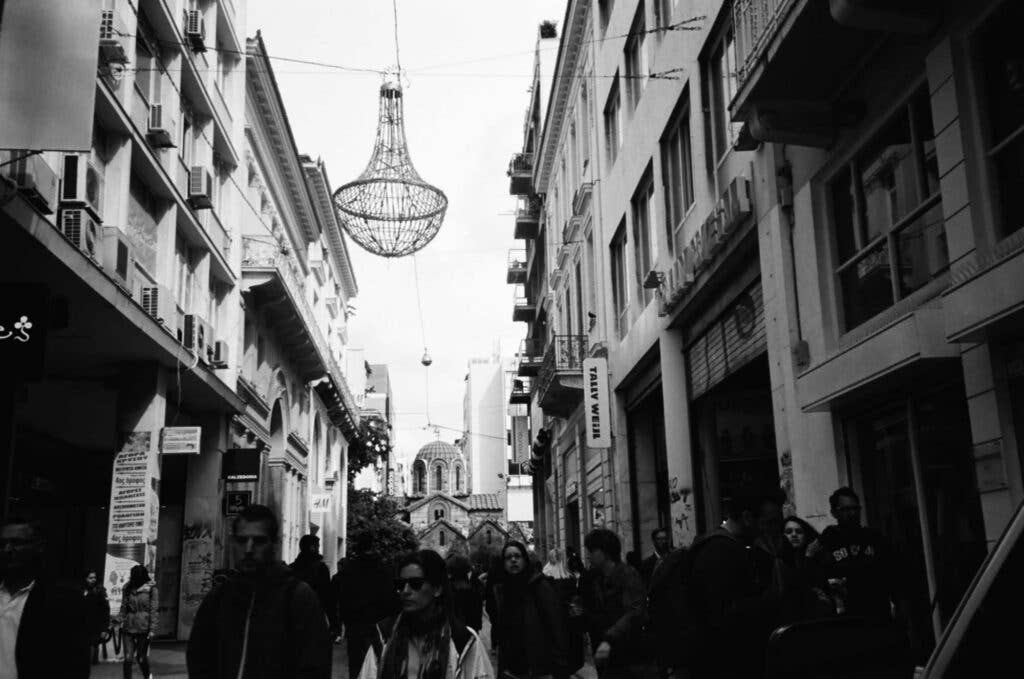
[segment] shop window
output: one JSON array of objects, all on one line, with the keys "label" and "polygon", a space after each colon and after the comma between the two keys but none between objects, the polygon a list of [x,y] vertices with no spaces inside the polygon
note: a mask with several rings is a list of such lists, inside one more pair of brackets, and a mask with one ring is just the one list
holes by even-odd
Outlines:
[{"label": "shop window", "polygon": [[622,133],[621,104],[619,88],[619,77],[617,72],[613,79],[607,102],[604,109],[604,127],[606,155],[609,167],[614,165],[621,142]]},{"label": "shop window", "polygon": [[947,270],[949,261],[944,228],[931,110],[927,90],[922,87],[831,181],[828,192],[832,205],[833,227],[838,266],[834,269],[839,284],[845,331],[854,328],[917,290]]},{"label": "shop window", "polygon": [[995,204],[997,208],[997,237],[1002,238],[1024,227],[1024,205],[1020,199],[1020,188],[1024,182],[1024,90],[1024,47],[1019,38],[1019,28],[1024,20],[1024,6],[1019,2],[1006,2],[981,31],[978,41],[982,71],[985,81],[988,127],[988,153],[994,173]]},{"label": "shop window", "polygon": [[652,270],[654,261],[657,257],[652,237],[651,228],[654,187],[651,170],[649,166],[631,200],[632,225],[633,229],[634,279],[637,300],[643,308],[652,300],[654,291],[643,286],[645,276]]},{"label": "shop window", "polygon": [[628,332],[629,306],[626,271],[626,250],[627,242],[625,220],[620,223],[610,244],[610,257],[612,284],[612,296],[617,326],[617,332],[620,339]]},{"label": "shop window", "polygon": [[646,48],[646,29],[644,13],[645,9],[644,3],[640,1],[624,47],[625,76],[631,110],[635,111],[646,84],[648,75],[648,58]]},{"label": "shop window", "polygon": [[710,100],[712,158],[718,162],[732,146],[738,134],[741,124],[732,122],[728,107],[738,88],[737,62],[735,36],[731,24],[719,36],[716,44],[704,65],[704,90]]},{"label": "shop window", "polygon": [[[867,524],[880,531],[892,547],[900,597],[907,601],[913,652],[918,663],[923,663],[935,645],[935,635],[948,620],[987,552],[970,437],[970,424],[962,385],[957,384],[908,399],[890,402],[845,419],[844,429],[848,445],[852,479],[860,478]],[[928,534],[928,545],[921,536]]]},{"label": "shop window", "polygon": [[661,139],[661,150],[663,181],[665,189],[665,217],[666,239],[670,252],[682,252],[682,223],[687,212],[694,202],[694,195],[690,127],[689,89],[685,88],[674,114]]}]

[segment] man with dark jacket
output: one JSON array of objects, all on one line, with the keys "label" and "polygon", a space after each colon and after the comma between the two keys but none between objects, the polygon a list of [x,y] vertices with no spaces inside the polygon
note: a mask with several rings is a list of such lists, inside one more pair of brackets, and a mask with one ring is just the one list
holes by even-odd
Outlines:
[{"label": "man with dark jacket", "polygon": [[279,532],[277,517],[264,505],[251,505],[235,518],[233,533],[233,549],[239,576],[225,581],[209,592],[198,609],[187,648],[188,673],[191,679],[235,679],[241,675],[248,679],[328,679],[331,674],[332,651],[326,620],[313,589],[293,575],[289,568],[275,559],[275,546]]},{"label": "man with dark jacket", "polygon": [[640,574],[632,567],[621,562],[621,542],[616,534],[606,529],[595,529],[586,536],[585,541],[590,567],[583,584],[582,599],[595,662],[603,679],[622,678],[639,679],[650,675],[650,667],[644,655],[641,632],[643,611],[644,588]]},{"label": "man with dark jacket", "polygon": [[328,620],[330,631],[334,632],[337,628],[337,623],[330,580],[331,576],[328,568],[323,562],[323,558],[319,551],[320,545],[320,540],[317,536],[309,534],[302,537],[299,542],[299,554],[290,566],[294,575],[311,587],[316,594],[322,609]]},{"label": "man with dark jacket", "polygon": [[657,662],[660,677],[674,676],[678,677],[685,676],[684,669],[688,664],[686,654],[691,643],[692,616],[687,607],[688,554],[686,550],[678,549],[661,556],[651,572],[645,603],[649,647]]},{"label": "man with dark jacket", "polygon": [[43,557],[45,541],[41,525],[25,519],[14,518],[6,520],[0,529],[0,678],[45,679],[52,677],[72,679],[86,679],[90,672],[90,639],[84,597],[76,589],[58,585],[43,578]]},{"label": "man with dark jacket", "polygon": [[393,572],[374,550],[373,535],[368,532],[357,533],[353,540],[353,555],[343,560],[333,581],[335,598],[338,603],[339,619],[344,624],[350,677],[358,677],[367,652],[378,637],[377,623],[399,612],[400,603],[393,586]]},{"label": "man with dark jacket", "polygon": [[639,570],[643,578],[645,585],[649,586],[652,577],[655,571],[664,558],[672,551],[672,543],[670,531],[664,527],[660,527],[651,532],[651,536],[654,549],[654,553],[646,559],[643,560]]}]

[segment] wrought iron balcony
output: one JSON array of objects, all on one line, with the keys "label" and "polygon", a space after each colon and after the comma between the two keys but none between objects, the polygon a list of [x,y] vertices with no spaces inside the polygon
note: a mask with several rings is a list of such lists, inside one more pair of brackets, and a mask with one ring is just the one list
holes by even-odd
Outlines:
[{"label": "wrought iron balcony", "polygon": [[542,201],[537,195],[531,195],[530,196],[520,197],[515,217],[515,228],[514,237],[517,239],[534,239],[538,237],[540,219],[542,207]]},{"label": "wrought iron balcony", "polygon": [[531,377],[537,376],[544,359],[544,341],[536,338],[525,338],[521,343],[517,357],[518,361],[517,375]]},{"label": "wrought iron balcony", "polygon": [[510,374],[511,388],[509,399],[509,404],[529,404],[532,396],[532,390],[533,380],[529,377],[521,376]]},{"label": "wrought iron balcony", "polygon": [[539,403],[546,413],[559,417],[568,417],[582,401],[584,384],[582,366],[587,355],[588,341],[586,335],[555,335],[548,345],[537,380],[537,390]]},{"label": "wrought iron balcony", "polygon": [[510,285],[522,285],[526,283],[527,279],[527,260],[525,250],[521,249],[509,250],[508,257],[506,282]]},{"label": "wrought iron balcony", "polygon": [[535,305],[529,301],[522,286],[517,286],[515,291],[513,317],[513,322],[531,322],[535,319],[536,311]]},{"label": "wrought iron balcony", "polygon": [[507,173],[510,178],[510,195],[524,195],[533,193],[533,181],[534,157],[532,153],[525,153],[521,152],[513,155]]}]

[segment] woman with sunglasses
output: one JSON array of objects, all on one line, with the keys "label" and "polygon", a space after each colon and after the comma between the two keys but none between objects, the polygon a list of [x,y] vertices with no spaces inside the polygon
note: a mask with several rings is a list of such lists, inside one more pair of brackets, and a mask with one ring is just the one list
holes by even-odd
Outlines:
[{"label": "woman with sunglasses", "polygon": [[568,615],[555,588],[539,569],[532,566],[525,545],[516,541],[507,542],[502,551],[503,568],[492,590],[488,610],[492,625],[492,640],[498,652],[499,676],[503,679],[560,679],[568,676]]},{"label": "woman with sunglasses", "polygon": [[474,632],[456,619],[453,612],[453,603],[444,560],[432,550],[419,550],[399,559],[395,589],[401,600],[402,609],[397,617],[378,626],[381,644],[367,652],[359,679],[480,679],[493,679],[494,675],[485,649]]}]

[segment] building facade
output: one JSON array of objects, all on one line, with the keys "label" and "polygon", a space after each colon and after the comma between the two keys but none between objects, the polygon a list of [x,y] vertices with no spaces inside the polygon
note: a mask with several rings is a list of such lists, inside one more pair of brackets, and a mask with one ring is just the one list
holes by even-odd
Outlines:
[{"label": "building facade", "polygon": [[[1010,29],[1023,18],[1015,3],[834,2],[620,0],[567,3],[552,82],[535,79],[523,148],[510,167],[510,191],[540,205],[529,230],[516,230],[526,241],[525,261],[508,274],[526,285],[513,313],[530,328],[517,372],[534,383],[511,397],[530,408],[532,432],[551,432],[534,444],[538,544],[565,546],[599,521],[618,531],[628,549],[650,552],[650,529],[669,525],[678,545],[719,524],[725,504],[738,493],[783,491],[788,510],[820,527],[831,522],[827,497],[839,485],[851,485],[862,497],[866,521],[886,534],[907,566],[916,655],[925,657],[985,553],[1024,496],[1021,468],[1021,322],[1024,239],[1011,192],[1019,174],[1022,57]],[[612,447],[580,450],[576,391],[551,399],[560,358],[594,354],[608,352]],[[581,335],[580,352],[561,350],[559,337]],[[538,113],[533,103],[542,87],[550,88],[548,107]],[[607,474],[590,476],[592,459],[604,455]],[[543,365],[554,352],[555,380],[544,376]],[[591,491],[591,477],[606,493],[587,505]],[[574,199],[589,182],[587,208]]]},{"label": "building facade", "polygon": [[[344,469],[345,440],[352,435],[353,406],[342,373],[333,367],[342,344],[316,340],[314,356],[293,354],[271,325],[269,306],[303,318],[294,328],[334,334],[325,287],[332,276],[337,298],[355,295],[355,283],[332,211],[322,166],[295,158],[251,134],[286,131],[279,97],[254,105],[254,80],[268,76],[248,73],[247,60],[262,59],[246,43],[244,1],[139,3],[109,1],[95,18],[99,39],[91,150],[83,153],[3,151],[2,189],[0,258],[35,318],[0,322],[45,342],[38,365],[4,386],[0,420],[14,443],[3,450],[3,513],[40,518],[48,535],[46,562],[53,575],[78,581],[87,570],[99,571],[115,610],[130,567],[145,563],[160,590],[161,636],[186,638],[199,603],[211,586],[214,569],[229,566],[230,513],[247,501],[266,500],[281,510],[290,534],[309,527],[307,492],[330,489],[330,479]],[[305,205],[281,218],[280,231],[295,254],[289,264],[257,258],[252,237],[270,235],[253,227],[260,200],[255,177],[268,186],[283,181],[278,172],[293,173]],[[250,487],[223,477],[238,473],[236,452],[256,449],[259,482]],[[315,519],[330,545],[343,535],[343,516]],[[321,243],[324,281],[295,286],[295,277],[315,278],[313,242]],[[300,468],[306,483],[284,475]],[[274,287],[289,300],[263,295]],[[263,94],[277,91],[263,80]],[[271,211],[294,209],[274,203]]]},{"label": "building facade", "polygon": [[468,466],[469,486],[474,493],[496,493],[504,495],[507,451],[506,435],[506,422],[507,400],[504,381],[505,370],[499,356],[486,358],[472,359],[468,362],[463,402],[463,426],[465,431],[461,441],[462,451]]}]

